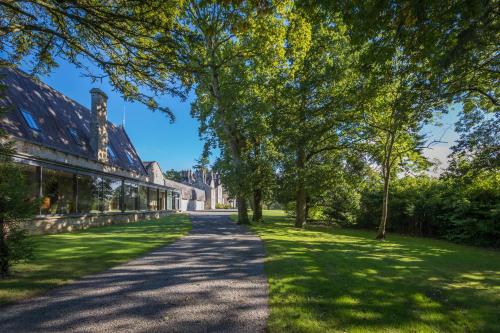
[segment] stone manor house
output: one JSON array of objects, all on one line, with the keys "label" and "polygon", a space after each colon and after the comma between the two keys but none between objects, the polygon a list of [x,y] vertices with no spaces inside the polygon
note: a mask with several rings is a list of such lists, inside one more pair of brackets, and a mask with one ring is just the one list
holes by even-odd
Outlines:
[{"label": "stone manor house", "polygon": [[33,232],[52,232],[77,229],[92,225],[100,225],[117,222],[126,222],[157,218],[174,211],[214,209],[217,204],[228,200],[214,174],[208,184],[206,176],[203,182],[188,181],[180,183],[165,178],[159,164],[155,162],[143,162],[123,127],[114,125],[107,120],[107,95],[96,87],[89,92],[90,110],[57,91],[16,69],[0,69],[0,80],[6,85],[5,98],[0,99],[0,107],[8,107],[7,115],[0,120],[0,127],[6,131],[15,143],[16,153],[13,160],[21,167],[30,187],[30,196],[41,201],[38,215],[26,225]]}]

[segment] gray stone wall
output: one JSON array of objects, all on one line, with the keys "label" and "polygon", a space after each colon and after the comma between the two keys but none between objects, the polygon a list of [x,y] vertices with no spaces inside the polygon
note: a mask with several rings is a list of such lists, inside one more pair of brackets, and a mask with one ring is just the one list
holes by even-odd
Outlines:
[{"label": "gray stone wall", "polygon": [[85,229],[91,227],[115,224],[137,222],[143,220],[153,220],[171,214],[175,213],[171,211],[151,211],[149,212],[126,212],[77,215],[55,216],[48,216],[38,217],[24,222],[23,227],[31,234],[49,234],[63,232],[68,232]]}]

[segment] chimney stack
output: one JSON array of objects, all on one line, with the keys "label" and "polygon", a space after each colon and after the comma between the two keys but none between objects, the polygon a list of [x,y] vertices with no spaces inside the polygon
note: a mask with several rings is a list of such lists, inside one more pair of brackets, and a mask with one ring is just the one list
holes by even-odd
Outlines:
[{"label": "chimney stack", "polygon": [[108,144],[107,121],[107,96],[104,92],[97,88],[90,89],[91,97],[91,111],[90,134],[90,144],[95,153],[95,156],[99,162],[108,163],[108,157],[107,150]]}]

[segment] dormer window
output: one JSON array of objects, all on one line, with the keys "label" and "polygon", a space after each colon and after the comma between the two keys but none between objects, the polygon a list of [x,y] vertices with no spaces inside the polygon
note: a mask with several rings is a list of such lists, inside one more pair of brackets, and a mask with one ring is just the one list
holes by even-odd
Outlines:
[{"label": "dormer window", "polygon": [[40,128],[37,122],[31,113],[26,110],[22,109],[21,112],[24,119],[27,124],[31,129],[36,131],[40,131]]},{"label": "dormer window", "polygon": [[111,147],[111,146],[108,145],[107,150],[108,158],[109,156],[112,160],[116,160],[116,155],[114,151]]},{"label": "dormer window", "polygon": [[126,151],[126,155],[128,160],[130,164],[134,164],[134,159],[129,151]]}]

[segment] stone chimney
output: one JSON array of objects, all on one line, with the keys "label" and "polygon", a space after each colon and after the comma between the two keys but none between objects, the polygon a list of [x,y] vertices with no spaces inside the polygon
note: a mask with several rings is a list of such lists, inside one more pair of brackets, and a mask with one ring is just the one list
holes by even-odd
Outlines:
[{"label": "stone chimney", "polygon": [[90,133],[90,144],[98,161],[104,163],[108,163],[108,157],[107,150],[108,144],[107,121],[107,96],[104,92],[97,88],[90,89],[91,97],[91,110]]}]

